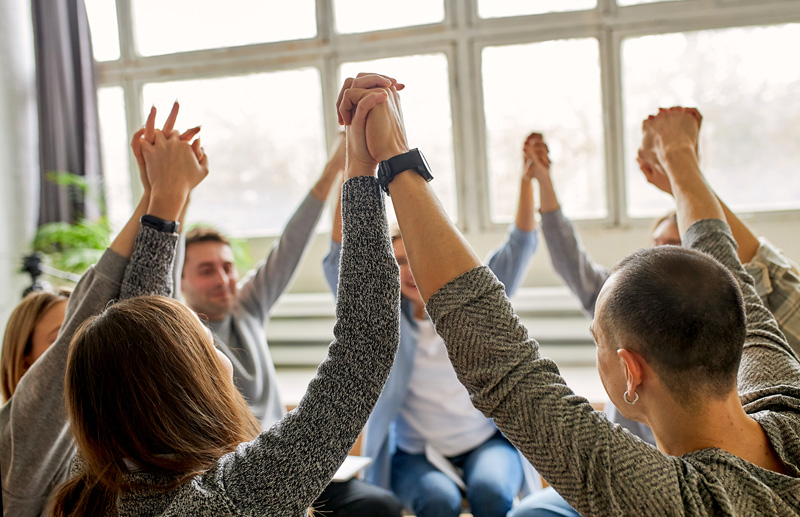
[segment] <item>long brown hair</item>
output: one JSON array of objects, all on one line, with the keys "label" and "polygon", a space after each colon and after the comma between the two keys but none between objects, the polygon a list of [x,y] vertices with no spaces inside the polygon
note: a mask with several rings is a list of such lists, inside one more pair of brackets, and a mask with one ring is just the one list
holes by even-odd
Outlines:
[{"label": "long brown hair", "polygon": [[47,290],[43,291],[35,291],[27,295],[13,311],[7,323],[0,354],[0,376],[2,380],[2,397],[4,402],[11,398],[20,380],[32,364],[29,358],[32,348],[32,340],[35,328],[46,313],[56,305],[67,300],[69,296],[70,290],[62,290],[58,292]]},{"label": "long brown hair", "polygon": [[121,301],[80,326],[70,345],[65,376],[65,397],[68,414],[82,464],[81,473],[60,486],[52,501],[51,514],[58,516],[114,513],[115,499],[121,492],[136,489],[126,479],[129,471],[126,460],[136,465],[138,471],[163,475],[172,481],[154,488],[168,490],[207,470],[223,455],[234,450],[238,444],[255,438],[260,431],[258,423],[219,360],[211,338],[193,312],[181,303],[165,297],[149,296]]}]

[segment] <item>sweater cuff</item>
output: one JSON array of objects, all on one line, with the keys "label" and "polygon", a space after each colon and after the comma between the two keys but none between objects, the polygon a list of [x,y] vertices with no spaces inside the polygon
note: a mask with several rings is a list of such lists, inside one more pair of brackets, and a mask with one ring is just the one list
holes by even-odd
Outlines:
[{"label": "sweater cuff", "polygon": [[138,296],[153,295],[171,296],[173,288],[172,274],[177,244],[179,237],[177,233],[162,232],[146,226],[141,226],[135,240],[134,249],[128,268],[126,269],[120,294],[121,299]]}]

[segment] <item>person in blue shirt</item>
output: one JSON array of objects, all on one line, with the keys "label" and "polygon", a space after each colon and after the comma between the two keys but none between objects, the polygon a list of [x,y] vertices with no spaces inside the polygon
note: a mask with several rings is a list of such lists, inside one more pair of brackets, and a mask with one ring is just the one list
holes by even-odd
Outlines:
[{"label": "person in blue shirt", "polygon": [[[393,491],[417,517],[434,516],[438,517],[457,516],[461,513],[463,492],[475,517],[505,517],[525,482],[526,493],[533,485],[535,473],[528,463],[488,419],[472,406],[467,391],[459,382],[447,356],[446,348],[427,315],[409,267],[400,233],[395,228],[391,232],[393,248],[401,273],[401,340],[388,382],[365,428],[363,453],[374,460],[365,472],[367,481]],[[521,180],[516,217],[505,242],[489,256],[487,263],[504,284],[509,295],[513,295],[523,279],[531,257],[536,250],[538,237],[534,219],[532,163],[527,161]],[[323,261],[324,274],[335,296],[337,289],[341,248],[341,209],[336,208],[330,252]]]}]

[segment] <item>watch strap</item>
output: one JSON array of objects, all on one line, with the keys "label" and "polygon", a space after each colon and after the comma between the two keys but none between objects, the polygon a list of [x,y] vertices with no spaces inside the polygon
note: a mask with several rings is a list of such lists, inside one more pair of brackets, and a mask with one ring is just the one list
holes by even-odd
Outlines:
[{"label": "watch strap", "polygon": [[140,225],[149,227],[161,232],[170,233],[177,233],[181,224],[177,221],[168,221],[153,215],[147,214],[140,217]]}]

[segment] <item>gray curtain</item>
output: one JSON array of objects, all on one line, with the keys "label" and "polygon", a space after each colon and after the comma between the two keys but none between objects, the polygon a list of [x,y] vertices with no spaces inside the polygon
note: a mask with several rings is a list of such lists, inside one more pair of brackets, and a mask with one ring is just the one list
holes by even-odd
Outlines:
[{"label": "gray curtain", "polygon": [[69,190],[55,185],[45,178],[49,171],[64,171],[83,176],[92,184],[98,186],[101,174],[96,88],[97,84],[96,68],[93,57],[88,21],[83,0],[32,0],[31,4],[36,58],[40,148],[40,197],[39,224],[57,221],[73,221],[80,213],[92,219],[99,214],[99,209],[70,194]]}]

